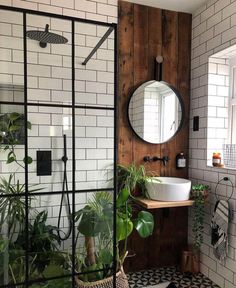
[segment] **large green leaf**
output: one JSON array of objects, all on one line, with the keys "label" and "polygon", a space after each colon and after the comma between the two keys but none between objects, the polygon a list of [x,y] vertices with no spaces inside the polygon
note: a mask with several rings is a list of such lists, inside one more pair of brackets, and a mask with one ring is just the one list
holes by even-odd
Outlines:
[{"label": "large green leaf", "polygon": [[129,217],[127,216],[123,216],[117,215],[117,219],[116,228],[117,228],[116,235],[117,241],[121,241],[125,239],[132,233],[133,229],[133,224]]},{"label": "large green leaf", "polygon": [[8,118],[12,121],[14,121],[20,118],[21,116],[22,118],[22,114],[16,113],[18,112],[14,112],[9,114],[8,113]]},{"label": "large green leaf", "polygon": [[123,188],[119,193],[117,199],[117,207],[124,206],[128,199],[130,195],[130,190],[127,188]]},{"label": "large green leaf", "polygon": [[136,229],[141,237],[144,238],[148,237],[148,236],[152,235],[154,227],[154,219],[152,214],[146,211],[141,211],[140,213],[139,211],[138,217],[139,218],[135,219],[134,224],[135,229]]},{"label": "large green leaf", "polygon": [[77,219],[79,219],[78,216],[82,215],[80,222],[77,229],[81,233],[85,236],[88,237],[93,237],[97,235],[98,235],[99,232],[103,231],[104,227],[103,229],[104,224],[101,220],[101,219],[98,215],[91,207],[87,205],[84,209],[80,210],[79,214],[77,211]]},{"label": "large green leaf", "polygon": [[8,158],[6,163],[9,164],[15,161],[16,160],[15,157],[11,156],[13,157],[10,157]]}]

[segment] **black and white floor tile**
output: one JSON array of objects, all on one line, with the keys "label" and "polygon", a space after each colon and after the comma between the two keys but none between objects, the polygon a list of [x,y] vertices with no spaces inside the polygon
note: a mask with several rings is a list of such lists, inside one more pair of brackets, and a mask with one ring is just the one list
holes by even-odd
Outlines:
[{"label": "black and white floor tile", "polygon": [[182,273],[175,267],[167,267],[165,268],[160,268],[131,273],[128,276],[130,288],[144,288],[148,286],[156,285],[160,283],[169,281],[174,283],[178,288],[185,288],[189,287],[194,288],[219,288],[219,286],[215,284],[201,273],[194,275],[186,273]]}]

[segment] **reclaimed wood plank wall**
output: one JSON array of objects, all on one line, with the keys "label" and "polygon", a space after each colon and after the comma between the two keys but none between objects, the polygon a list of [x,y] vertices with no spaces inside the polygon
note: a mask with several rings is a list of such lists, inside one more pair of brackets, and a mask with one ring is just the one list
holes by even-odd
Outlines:
[{"label": "reclaimed wood plank wall", "polygon": [[[166,167],[160,162],[147,164],[147,170],[153,171],[156,175],[167,176],[172,176],[188,178],[188,169],[176,170],[175,165],[175,158],[178,153],[182,151],[188,156],[189,120],[190,76],[191,32],[191,24],[192,18],[190,14],[164,10],[135,4],[123,1],[119,1],[119,16],[118,31],[119,43],[118,47],[119,67],[119,116],[118,123],[119,127],[118,154],[118,162],[125,165],[135,162],[138,165],[143,163],[143,157],[147,155],[156,156],[169,156],[170,160]],[[154,70],[155,58],[158,54],[164,56],[162,79],[171,84],[178,89],[183,98],[185,109],[185,119],[184,124],[180,132],[172,139],[164,144],[158,145],[149,144],[142,141],[133,133],[129,126],[127,118],[127,106],[129,98],[138,86],[147,81],[154,79]],[[135,257],[129,258],[126,264],[126,270],[135,271],[157,266],[171,265],[175,265],[179,263],[182,248],[187,244],[187,208],[172,208],[167,210],[159,209],[153,212],[155,217],[155,230],[153,236],[147,239],[141,239],[134,233],[129,242],[130,253],[136,253]]]}]

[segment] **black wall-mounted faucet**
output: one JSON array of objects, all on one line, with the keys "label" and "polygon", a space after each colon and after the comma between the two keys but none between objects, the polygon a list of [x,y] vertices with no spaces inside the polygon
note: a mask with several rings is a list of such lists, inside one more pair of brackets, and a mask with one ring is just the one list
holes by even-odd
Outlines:
[{"label": "black wall-mounted faucet", "polygon": [[152,156],[144,156],[143,161],[146,162],[151,162],[162,161],[164,166],[166,166],[169,160],[169,157],[168,156],[164,156],[161,158],[156,156],[150,157]]}]

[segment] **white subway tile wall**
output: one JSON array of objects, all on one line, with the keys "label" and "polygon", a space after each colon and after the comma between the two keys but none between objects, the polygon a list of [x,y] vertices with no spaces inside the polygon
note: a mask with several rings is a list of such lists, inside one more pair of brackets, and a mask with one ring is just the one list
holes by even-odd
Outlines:
[{"label": "white subway tile wall", "polygon": [[[111,187],[113,183],[108,181],[112,176],[114,129],[114,111],[98,109],[101,107],[114,107],[114,36],[113,32],[85,67],[81,64],[108,28],[79,22],[75,26],[75,55],[76,77],[75,86],[76,104],[86,106],[96,106],[97,109],[76,109],[75,127],[76,137],[76,189],[91,189]],[[28,83],[28,99],[30,103],[61,104],[72,104],[71,92],[72,88],[71,81],[71,25],[70,21],[54,18],[32,15],[27,15],[27,30],[43,30],[48,23],[50,31],[62,35],[68,39],[68,43],[63,45],[47,45],[45,49],[40,48],[37,41],[27,39]],[[62,191],[63,165],[61,158],[63,154],[63,134],[67,134],[68,159],[68,174],[69,190],[72,186],[72,155],[71,108],[35,107],[30,105],[28,119],[32,124],[32,128],[29,132],[29,155],[35,160],[29,167],[29,184],[39,184],[43,192],[56,191]],[[0,10],[0,84],[16,84],[22,87],[24,83],[23,72],[23,18],[21,13]],[[22,1],[18,0],[6,1],[0,1],[0,5],[5,5],[83,18],[112,23],[117,23],[117,1],[99,0],[70,0],[66,1],[42,0]],[[56,225],[59,211],[60,199],[59,195],[45,196],[35,198],[34,205],[41,209],[48,208],[48,214],[51,224]],[[52,150],[52,176],[36,176],[36,154],[36,150]],[[0,160],[1,174],[7,175],[17,169],[14,164],[5,165],[6,154],[1,153]],[[1,100],[24,102],[23,93],[1,93]],[[76,196],[76,209],[82,208],[87,202],[88,196],[86,192]],[[68,224],[65,207],[63,207],[62,216],[62,227],[67,228]],[[24,156],[23,146],[18,146],[17,155],[21,160]],[[17,170],[17,178],[24,182],[24,170]],[[9,106],[1,104],[1,113],[9,112]],[[14,106],[10,112],[16,111],[23,112],[22,107]],[[69,242],[64,245],[65,249]]]},{"label": "white subway tile wall", "polygon": [[[224,59],[216,59],[208,64],[209,57],[222,50],[235,44],[236,40],[235,26],[236,10],[236,0],[219,0],[215,1],[209,1],[193,14],[192,39],[192,53],[191,96],[190,127],[190,144],[189,175],[194,183],[202,183],[210,185],[212,190],[209,203],[207,203],[205,209],[206,213],[204,229],[204,242],[201,252],[201,268],[202,272],[222,288],[236,287],[236,244],[236,232],[235,228],[236,222],[236,217],[234,216],[230,223],[229,246],[229,252],[225,264],[219,264],[213,254],[212,247],[210,243],[210,223],[212,214],[216,200],[214,194],[217,181],[226,176],[230,177],[235,186],[235,180],[236,170],[222,169],[212,168],[207,166],[207,158],[210,159],[210,154],[207,155],[207,145],[215,146],[225,138],[225,124],[227,121],[227,105],[224,100],[228,91],[228,81],[226,80],[228,72]],[[218,188],[216,192],[224,198],[230,195],[230,186],[222,184]],[[200,129],[196,132],[192,131],[192,122],[194,116],[200,116]],[[234,189],[233,197],[230,201],[231,208],[235,215],[236,190]],[[191,242],[192,219],[190,209],[189,218],[189,238]],[[218,139],[213,142],[206,141],[208,136],[209,139]],[[208,79],[208,69],[210,69],[210,74]]]},{"label": "white subway tile wall", "polygon": [[111,23],[117,23],[117,10],[118,0],[57,0],[1,0],[0,5],[12,6],[26,9],[35,10],[57,14],[94,20]]}]

